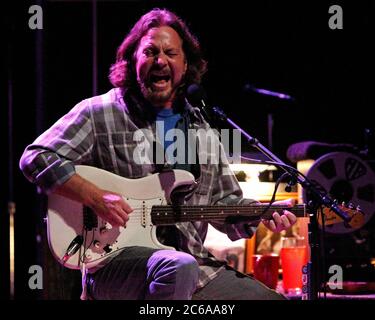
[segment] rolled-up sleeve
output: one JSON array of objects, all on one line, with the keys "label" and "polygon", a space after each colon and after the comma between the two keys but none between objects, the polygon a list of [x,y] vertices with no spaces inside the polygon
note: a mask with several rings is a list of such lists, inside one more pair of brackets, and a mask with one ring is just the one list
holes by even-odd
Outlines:
[{"label": "rolled-up sleeve", "polygon": [[[216,177],[217,179],[213,186],[212,197],[211,201],[213,205],[249,205],[249,206],[260,203],[256,200],[243,198],[243,192],[234,174],[230,168],[226,157],[222,157],[221,162],[218,166],[218,171]],[[249,222],[229,223],[210,222],[210,224],[220,231],[227,234],[228,238],[234,241],[243,238],[251,238],[257,229],[260,220],[257,220]]]},{"label": "rolled-up sleeve", "polygon": [[89,162],[93,145],[93,130],[90,118],[90,107],[86,100],[78,104],[67,114],[59,120],[50,128],[40,136],[31,144],[27,146],[19,162],[20,168],[27,179],[41,188],[45,193],[49,194],[57,187],[65,182],[76,173],[74,165],[84,162]]},{"label": "rolled-up sleeve", "polygon": [[[221,195],[223,196],[213,203],[216,205],[232,205],[236,204],[241,205],[249,205],[249,206],[260,203],[255,200],[243,198],[242,191],[239,186],[234,176],[231,177],[227,176],[219,177],[218,185],[230,183],[237,186],[230,191],[224,189],[216,193],[216,197]],[[215,228],[222,232],[226,233],[229,239],[233,241],[243,238],[251,238],[255,232],[259,224],[260,220],[257,220],[249,222],[241,222],[230,224],[231,223],[226,223],[210,222]],[[219,181],[221,180],[226,180],[223,182]]]}]

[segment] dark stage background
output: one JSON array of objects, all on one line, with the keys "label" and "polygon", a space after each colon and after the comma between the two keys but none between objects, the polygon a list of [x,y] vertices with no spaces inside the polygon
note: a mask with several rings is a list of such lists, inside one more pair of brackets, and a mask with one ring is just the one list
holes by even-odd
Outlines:
[{"label": "dark stage background", "polygon": [[[57,299],[77,296],[77,273],[61,269],[50,256],[43,223],[45,198],[38,194],[35,187],[27,182],[18,168],[18,161],[25,147],[82,99],[108,91],[111,87],[107,77],[110,65],[114,62],[115,52],[128,30],[143,13],[154,7],[167,7],[181,16],[200,40],[209,64],[204,83],[211,105],[220,105],[227,114],[267,146],[267,114],[274,114],[273,151],[281,158],[290,163],[286,156],[287,149],[293,143],[309,140],[331,143],[350,143],[361,149],[366,147],[365,129],[374,129],[374,118],[369,114],[374,105],[374,35],[375,1],[369,1],[259,1],[168,1],[37,1],[10,2],[1,13],[2,48],[3,58],[1,64],[1,138],[5,159],[1,176],[2,185],[0,234],[1,238],[1,294],[9,299],[9,241],[7,201],[16,202],[15,235],[15,299]],[[296,103],[288,103],[246,92],[243,88],[249,83],[261,88],[287,93],[296,98]],[[28,285],[30,265],[43,265],[45,275],[44,290],[31,290]],[[341,4],[344,14],[344,30],[331,30],[328,25],[329,5]],[[27,10],[35,3],[43,7],[43,30],[31,30],[28,26],[30,15]]]}]

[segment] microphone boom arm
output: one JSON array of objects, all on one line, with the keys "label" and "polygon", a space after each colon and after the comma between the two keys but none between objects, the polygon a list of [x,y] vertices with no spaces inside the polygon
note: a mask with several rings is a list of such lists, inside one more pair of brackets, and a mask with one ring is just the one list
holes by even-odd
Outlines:
[{"label": "microphone boom arm", "polygon": [[321,204],[329,208],[339,216],[346,222],[350,222],[351,218],[347,213],[339,209],[335,201],[334,201],[327,195],[322,193],[317,189],[314,186],[304,175],[295,169],[294,170],[269,150],[260,143],[259,140],[251,136],[238,125],[229,118],[226,115],[219,107],[213,107],[212,109],[214,113],[220,120],[228,122],[231,126],[239,130],[249,143],[251,145],[268,157],[274,164],[279,166],[283,170],[292,176],[303,188],[307,189],[319,200]]},{"label": "microphone boom arm", "polygon": [[311,259],[305,267],[307,271],[303,271],[307,274],[307,289],[302,296],[311,300],[317,300],[319,291],[321,286],[321,281],[319,275],[320,244],[318,234],[319,229],[316,215],[319,207],[324,206],[329,208],[336,214],[342,218],[345,222],[349,222],[351,218],[348,214],[340,209],[335,201],[334,201],[326,194],[321,193],[313,184],[309,179],[296,169],[286,164],[269,150],[261,144],[258,140],[247,133],[238,125],[225,115],[225,114],[219,107],[213,107],[212,110],[215,116],[221,120],[228,122],[231,126],[240,131],[242,135],[246,138],[250,145],[254,147],[270,159],[269,163],[272,163],[279,167],[291,176],[291,181],[298,183],[306,190],[310,192],[314,200],[308,202],[310,221],[308,227],[308,234],[311,253]]}]

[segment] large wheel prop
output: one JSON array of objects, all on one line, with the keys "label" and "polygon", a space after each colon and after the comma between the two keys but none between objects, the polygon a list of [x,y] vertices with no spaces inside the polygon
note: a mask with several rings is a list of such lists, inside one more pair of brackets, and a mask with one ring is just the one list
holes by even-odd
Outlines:
[{"label": "large wheel prop", "polygon": [[[363,227],[371,218],[375,211],[375,174],[368,164],[357,156],[349,153],[341,152],[334,152],[325,155],[317,159],[308,171],[306,175],[321,192],[327,193],[341,205],[343,209],[356,213],[350,224],[343,223],[342,219],[328,209],[325,209],[325,219],[326,231],[330,233],[339,234],[350,233]],[[305,189],[303,192],[303,201],[306,203],[311,200]],[[321,217],[319,221],[321,225]]]}]

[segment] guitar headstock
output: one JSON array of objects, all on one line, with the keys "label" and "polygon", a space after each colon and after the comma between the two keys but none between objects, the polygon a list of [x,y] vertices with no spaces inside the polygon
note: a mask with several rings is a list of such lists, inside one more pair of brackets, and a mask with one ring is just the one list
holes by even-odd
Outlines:
[{"label": "guitar headstock", "polygon": [[[362,227],[365,223],[365,218],[364,213],[359,206],[355,206],[354,204],[350,203],[346,204],[344,201],[341,205],[338,205],[339,209],[346,213],[351,218],[349,222],[346,222],[339,216],[329,208],[325,207],[323,209],[324,218],[324,222],[325,226],[332,226],[336,224],[342,224],[347,228],[358,229]],[[319,215],[318,220],[319,224],[322,225],[322,215]]]}]

